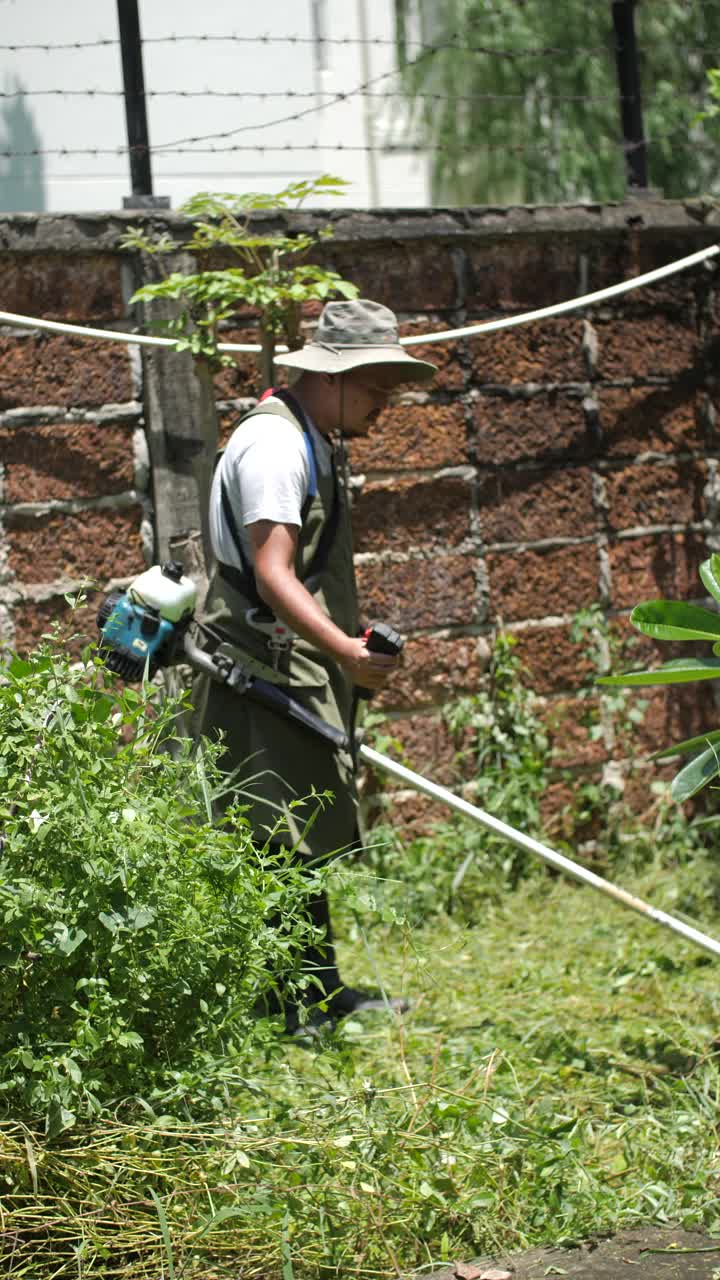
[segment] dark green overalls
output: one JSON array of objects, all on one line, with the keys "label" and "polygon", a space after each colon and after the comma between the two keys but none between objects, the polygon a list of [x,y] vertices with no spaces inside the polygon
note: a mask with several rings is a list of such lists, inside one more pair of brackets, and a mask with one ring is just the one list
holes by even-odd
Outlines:
[{"label": "dark green overalls", "polygon": [[[252,776],[249,820],[261,839],[281,816],[287,825],[273,838],[280,843],[298,845],[299,855],[316,860],[358,844],[357,803],[353,761],[348,751],[336,750],[300,725],[220,685],[202,679],[195,691],[198,732],[213,738],[222,729],[226,747],[223,765],[230,771],[242,764],[236,787],[242,792],[242,778]],[[352,689],[338,663],[298,637],[286,652],[278,654],[275,665],[265,636],[248,623],[246,614],[260,603],[252,573],[220,565],[212,578],[202,619],[222,641],[217,648],[234,656],[247,670],[287,689],[291,696],[332,726],[352,734]],[[331,475],[316,467],[317,487],[303,508],[295,571],[337,626],[350,636],[358,635],[358,615],[349,506],[344,483],[339,478],[336,454],[333,450]],[[303,433],[299,406],[290,401],[267,400],[245,417],[238,430],[257,413],[281,415]],[[304,826],[318,804],[314,800],[291,810],[288,802],[328,790],[334,794],[304,837]]]}]

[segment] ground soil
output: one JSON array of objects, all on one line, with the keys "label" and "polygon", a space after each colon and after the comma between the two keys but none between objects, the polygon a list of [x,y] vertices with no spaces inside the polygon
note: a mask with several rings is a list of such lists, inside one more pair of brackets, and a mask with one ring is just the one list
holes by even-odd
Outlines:
[{"label": "ground soil", "polygon": [[[644,1227],[625,1231],[609,1239],[590,1241],[573,1249],[541,1248],[505,1257],[475,1259],[465,1264],[467,1276],[477,1267],[479,1277],[485,1269],[495,1268],[509,1272],[514,1280],[545,1280],[550,1276],[567,1277],[571,1280],[713,1280],[720,1275],[720,1240],[711,1238],[700,1232],[654,1227]],[[454,1265],[433,1273],[428,1280],[452,1280],[463,1275],[463,1269]]]}]

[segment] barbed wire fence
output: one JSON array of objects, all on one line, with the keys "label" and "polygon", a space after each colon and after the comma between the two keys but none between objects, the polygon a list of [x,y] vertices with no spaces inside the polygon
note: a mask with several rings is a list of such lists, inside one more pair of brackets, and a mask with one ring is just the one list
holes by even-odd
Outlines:
[{"label": "barbed wire fence", "polygon": [[[133,194],[123,202],[129,207],[166,206],[169,201],[153,195],[152,156],[233,154],[286,155],[401,153],[441,156],[449,150],[443,140],[431,141],[412,133],[406,137],[388,135],[382,143],[359,143],[326,136],[332,120],[330,109],[357,98],[374,106],[408,100],[408,86],[402,75],[411,67],[453,54],[503,60],[515,65],[543,67],[581,52],[572,44],[531,45],[517,48],[455,36],[435,42],[405,40],[401,59],[396,41],[382,37],[322,36],[322,44],[340,48],[374,47],[392,50],[397,55],[393,68],[339,93],[321,89],[280,90],[145,88],[142,46],[239,46],[250,49],[317,45],[317,36],[291,34],[199,33],[141,37],[137,0],[118,0],[119,37],[88,40],[0,44],[0,52],[22,55],[35,52],[52,56],[60,52],[117,49],[122,60],[123,88],[51,86],[30,89],[6,87],[0,91],[0,104],[35,98],[124,100],[128,141],[114,146],[49,146],[0,146],[0,160],[17,163],[47,157],[127,156]],[[616,129],[593,141],[595,146],[617,158],[624,168],[627,189],[641,193],[649,187],[648,152],[653,148],[667,152],[683,139],[687,125],[645,131],[643,109],[662,105],[667,87],[654,88],[643,104],[640,86],[640,53],[634,27],[634,0],[611,0],[613,40],[604,45],[589,44],[581,50],[584,59],[615,60],[616,80],[614,90],[601,93],[546,93],[544,104],[559,111],[599,107],[616,121]],[[287,103],[292,109],[258,123],[246,122],[231,128],[167,139],[149,146],[146,103],[156,100]],[[413,101],[430,110],[442,104],[470,109],[489,104],[523,107],[527,100],[527,86],[520,91],[497,93],[412,92]],[[527,161],[547,153],[554,141],[550,133],[540,141],[482,139],[482,153],[489,157],[504,155]],[[324,135],[301,141],[278,141],[267,132],[281,125],[310,124],[321,115]],[[677,49],[678,59],[694,59],[709,67],[713,54],[701,43]],[[699,135],[692,140],[698,156],[711,151],[713,143]],[[245,134],[254,134],[259,140],[239,140]]]}]

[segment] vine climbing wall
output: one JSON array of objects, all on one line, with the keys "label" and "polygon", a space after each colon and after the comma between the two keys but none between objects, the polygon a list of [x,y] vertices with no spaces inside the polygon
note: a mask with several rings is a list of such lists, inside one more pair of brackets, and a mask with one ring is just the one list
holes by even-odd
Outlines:
[{"label": "vine climbing wall", "polygon": [[[365,614],[388,619],[408,634],[407,662],[382,702],[392,731],[415,766],[442,781],[451,777],[457,745],[445,726],[443,707],[482,680],[499,625],[512,634],[553,739],[554,778],[546,803],[557,819],[578,776],[598,780],[621,748],[585,688],[610,645],[615,665],[637,665],[651,655],[645,643],[631,651],[627,616],[634,602],[655,596],[701,597],[697,567],[718,536],[718,299],[713,261],[612,301],[513,329],[412,349],[440,366],[431,389],[406,395],[388,407],[369,438],[352,445],[357,570]],[[24,650],[69,609],[65,599],[90,578],[89,601],[74,616],[73,630],[91,633],[96,593],[129,578],[162,549],[175,493],[188,510],[182,402],[162,408],[163,384],[133,346],[12,325],[0,327],[0,629],[5,646]],[[546,306],[642,273],[715,242],[720,219],[709,205],[647,201],[610,206],[330,214],[335,237],[324,247],[325,261],[400,315],[403,333],[417,335]],[[118,251],[118,239],[131,215],[16,215],[0,222],[4,311],[121,331],[134,323],[126,305],[142,266]],[[712,694],[693,690],[651,693],[633,745],[637,752],[703,728],[715,718]],[[254,357],[244,355],[215,381],[221,432],[226,433],[259,391]],[[573,640],[573,617],[596,604],[602,607],[602,636]],[[256,317],[246,312],[227,330],[227,341],[254,341]],[[287,215],[291,228],[328,220],[324,214]],[[635,788],[647,796],[647,774],[641,771]],[[158,438],[163,442],[161,485]]]}]

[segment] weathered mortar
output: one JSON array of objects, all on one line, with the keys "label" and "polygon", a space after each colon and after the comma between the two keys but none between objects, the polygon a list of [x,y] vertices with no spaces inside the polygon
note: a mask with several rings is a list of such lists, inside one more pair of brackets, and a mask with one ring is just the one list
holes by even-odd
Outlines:
[{"label": "weathered mortar", "polygon": [[[499,617],[515,633],[533,685],[551,700],[556,764],[598,772],[608,748],[578,732],[577,686],[588,671],[587,658],[569,636],[570,619],[577,609],[600,599],[618,623],[637,600],[658,595],[699,596],[697,564],[717,537],[718,308],[714,270],[704,266],[581,313],[487,336],[412,349],[441,366],[429,395],[413,394],[387,409],[370,439],[353,444],[359,581],[367,615],[387,617],[410,632],[407,668],[382,700],[411,759],[421,769],[446,769],[453,750],[439,712],[444,701],[476,685],[487,641]],[[135,359],[120,345],[9,329],[0,331],[0,451],[5,473],[0,509],[0,627],[21,648],[63,611],[62,592],[77,586],[85,569],[104,586],[141,568],[150,512],[145,461],[132,444],[142,420]],[[656,267],[716,241],[720,215],[703,203],[639,202],[625,205],[329,214],[336,237],[323,248],[324,260],[396,310],[408,335],[551,304]],[[0,221],[4,310],[115,328],[127,328],[128,263],[118,250],[118,237],[136,213],[86,216],[18,215]],[[708,692],[653,696],[643,739],[651,745],[700,727],[715,713]],[[253,357],[243,356],[215,382],[225,432],[259,389]],[[262,217],[263,225],[315,229],[328,219],[324,213]],[[245,311],[225,336],[232,342],[255,339],[254,317]],[[170,214],[161,223],[179,234],[186,224]]]}]

